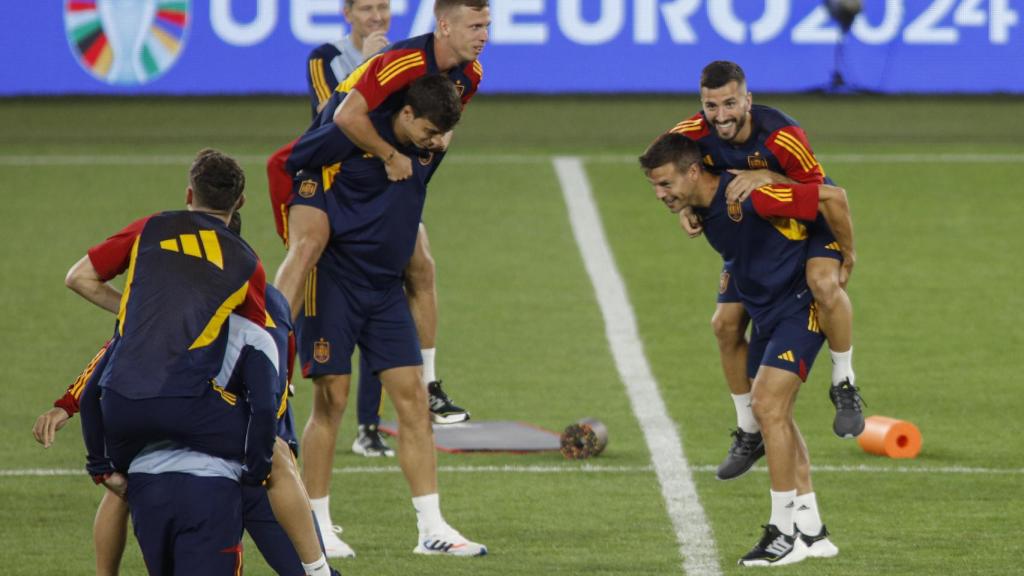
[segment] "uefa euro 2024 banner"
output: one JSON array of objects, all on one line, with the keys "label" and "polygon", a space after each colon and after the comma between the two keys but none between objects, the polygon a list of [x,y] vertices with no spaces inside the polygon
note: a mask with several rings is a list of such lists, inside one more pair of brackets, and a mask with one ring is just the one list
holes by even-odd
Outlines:
[{"label": "uefa euro 2024 banner", "polygon": [[[713,59],[737,60],[746,70],[752,91],[804,91],[828,85],[837,67],[849,87],[882,92],[1024,92],[1024,0],[867,0],[842,43],[840,29],[822,0],[491,0],[490,41],[481,59],[485,71],[482,93],[565,93],[694,92],[702,66]],[[345,31],[339,0],[13,0],[5,3],[0,48],[0,95],[51,94],[187,94],[302,93],[305,89],[305,59],[312,46],[338,39]],[[391,40],[430,32],[433,25],[432,0],[392,0]]]}]

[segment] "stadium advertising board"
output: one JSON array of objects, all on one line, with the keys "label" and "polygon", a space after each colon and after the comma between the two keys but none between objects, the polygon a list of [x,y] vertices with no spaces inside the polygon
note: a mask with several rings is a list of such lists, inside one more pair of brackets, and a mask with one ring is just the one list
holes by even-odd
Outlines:
[{"label": "stadium advertising board", "polygon": [[[483,93],[606,93],[694,91],[700,68],[711,59],[733,59],[745,67],[756,91],[801,91],[827,86],[836,67],[836,45],[842,34],[820,0],[492,0],[491,41],[482,58],[485,74]],[[11,3],[5,8],[5,32],[0,37],[0,94],[166,94],[301,93],[304,89],[304,60],[312,46],[337,39],[345,30],[338,0],[49,0]],[[839,69],[851,87],[882,92],[1024,92],[1024,32],[1021,20],[1024,0],[867,0],[847,36]],[[432,0],[393,0],[392,39],[429,32],[432,27]]]}]

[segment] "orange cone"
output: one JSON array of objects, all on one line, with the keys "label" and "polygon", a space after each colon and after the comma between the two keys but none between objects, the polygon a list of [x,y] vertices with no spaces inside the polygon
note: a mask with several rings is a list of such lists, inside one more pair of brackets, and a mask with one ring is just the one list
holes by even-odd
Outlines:
[{"label": "orange cone", "polygon": [[917,427],[912,423],[882,416],[872,416],[865,419],[865,429],[858,437],[858,443],[863,450],[869,453],[896,458],[915,458],[920,451],[922,443],[922,436]]}]

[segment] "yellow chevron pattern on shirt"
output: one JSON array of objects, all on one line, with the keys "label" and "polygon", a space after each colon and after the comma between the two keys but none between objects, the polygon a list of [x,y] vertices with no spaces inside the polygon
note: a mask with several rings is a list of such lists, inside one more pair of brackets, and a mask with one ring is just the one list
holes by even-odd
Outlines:
[{"label": "yellow chevron pattern on shirt", "polygon": [[784,360],[790,362],[795,362],[795,358],[793,353],[791,350],[787,350],[787,351],[777,356],[778,359]]},{"label": "yellow chevron pattern on shirt", "polygon": [[325,191],[330,189],[336,176],[340,171],[341,167],[341,163],[336,163],[322,167],[322,178],[324,189]]},{"label": "yellow chevron pattern on shirt", "polygon": [[483,76],[483,68],[481,63],[476,59],[473,63],[473,71],[477,74],[478,78],[482,80]]},{"label": "yellow chevron pattern on shirt", "polygon": [[386,84],[402,73],[408,70],[425,65],[425,61],[422,53],[418,51],[399,58],[385,66],[377,75],[377,80],[381,86]]},{"label": "yellow chevron pattern on shirt", "polygon": [[817,160],[809,150],[795,137],[789,133],[780,131],[775,138],[775,142],[780,146],[790,152],[799,162],[804,171],[811,172],[818,164]]},{"label": "yellow chevron pattern on shirt", "polygon": [[[205,250],[205,259],[212,264],[222,270],[224,269],[223,255],[217,234],[212,230],[201,230],[198,235],[192,234],[182,234],[177,237],[164,240],[159,243],[161,249],[203,259]],[[202,250],[199,249],[202,244]]]},{"label": "yellow chevron pattern on shirt", "polygon": [[841,251],[841,247],[839,243],[835,241],[829,243],[824,247],[827,249],[835,251]]},{"label": "yellow chevron pattern on shirt", "polygon": [[789,218],[771,218],[770,223],[785,237],[790,240],[798,241],[808,239],[807,227],[801,222],[795,219]]},{"label": "yellow chevron pattern on shirt", "polygon": [[382,54],[377,54],[364,62],[354,70],[342,81],[338,85],[334,91],[348,93],[354,88],[356,84],[365,73],[369,66],[378,59],[382,57]]},{"label": "yellow chevron pattern on shirt", "polygon": [[322,103],[330,97],[331,91],[327,83],[324,68],[324,61],[320,58],[313,58],[308,61],[310,82],[317,97],[318,103]]},{"label": "yellow chevron pattern on shirt", "polygon": [[778,201],[784,203],[791,203],[793,200],[792,188],[786,188],[775,186],[763,186],[755,190]]},{"label": "yellow chevron pattern on shirt", "polygon": [[212,343],[218,336],[230,313],[244,302],[249,288],[249,282],[247,281],[234,293],[227,298],[220,306],[214,314],[203,331],[190,346],[188,350],[192,350],[204,347]]},{"label": "yellow chevron pattern on shirt", "polygon": [[135,266],[137,261],[138,252],[141,235],[136,237],[131,250],[128,270],[127,270],[125,282],[119,307],[117,327],[119,335],[123,336],[128,301],[130,297],[132,284],[134,279]]}]

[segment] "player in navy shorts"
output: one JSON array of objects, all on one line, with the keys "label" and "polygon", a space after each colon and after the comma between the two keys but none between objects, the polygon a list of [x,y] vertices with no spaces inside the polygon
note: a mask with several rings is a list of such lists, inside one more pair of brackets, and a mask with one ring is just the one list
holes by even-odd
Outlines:
[{"label": "player in navy shorts", "polygon": [[821,211],[843,249],[853,250],[853,237],[845,191],[834,186],[815,184],[776,184],[759,187],[743,202],[727,201],[726,189],[735,176],[728,173],[716,175],[705,170],[699,145],[682,134],[667,133],[658,138],[640,158],[640,163],[658,198],[675,214],[689,207],[701,218],[707,240],[729,265],[738,296],[754,322],[747,373],[752,382],[753,413],[762,430],[771,483],[771,515],[759,543],[739,561],[744,565],[781,565],[797,562],[809,556],[828,557],[838,553],[821,521],[811,483],[809,455],[793,416],[793,407],[801,382],[805,381],[824,339],[805,275],[808,233],[807,226]]},{"label": "player in navy shorts", "polygon": [[405,104],[395,112],[380,111],[371,115],[373,126],[398,153],[414,158],[411,177],[397,181],[389,180],[383,160],[358,148],[331,123],[312,129],[297,142],[294,153],[300,154],[307,146],[334,163],[308,167],[297,174],[289,214],[303,219],[320,218],[328,222],[330,235],[316,252],[321,254],[315,265],[299,271],[306,279],[301,320],[297,332],[302,370],[305,376],[336,375],[346,390],[351,372],[351,357],[357,345],[395,405],[400,427],[399,458],[412,494],[420,532],[415,553],[469,556],[486,554],[486,547],[468,540],[446,523],[441,515],[436,480],[436,460],[426,392],[420,382],[421,364],[416,328],[402,289],[404,271],[413,251],[429,181],[444,156],[443,137],[460,119],[462,106],[453,81],[442,75],[431,75],[414,80],[405,94]]},{"label": "player in navy shorts", "polygon": [[[716,61],[707,65],[702,72],[700,84],[702,111],[674,126],[670,131],[688,137],[700,146],[704,167],[715,174],[728,171],[735,175],[728,187],[729,198],[742,201],[754,188],[773,183],[832,184],[815,156],[804,131],[792,118],[778,109],[752,103],[743,70],[734,62]],[[829,345],[833,366],[829,395],[837,411],[832,428],[839,437],[854,437],[863,429],[861,402],[852,367],[852,305],[844,289],[854,262],[854,253],[841,247],[820,214],[808,227],[806,278],[818,306],[818,314]],[[718,342],[723,370],[736,410],[737,426],[727,455],[717,470],[717,477],[725,481],[744,474],[764,453],[763,439],[750,407],[750,384],[746,377],[748,315],[736,293],[728,263],[723,263],[712,326]],[[692,237],[700,233],[699,223],[688,209],[679,213],[682,226]]]}]

